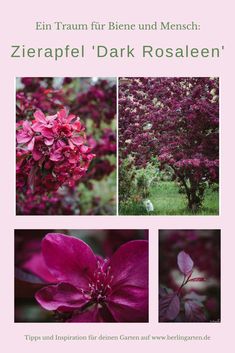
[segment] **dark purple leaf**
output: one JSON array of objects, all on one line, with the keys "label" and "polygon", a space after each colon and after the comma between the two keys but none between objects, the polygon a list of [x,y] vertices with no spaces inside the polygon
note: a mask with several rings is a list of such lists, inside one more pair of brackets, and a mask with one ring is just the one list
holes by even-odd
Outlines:
[{"label": "dark purple leaf", "polygon": [[159,290],[159,294],[160,298],[166,296],[168,293],[167,289],[164,287],[160,286]]},{"label": "dark purple leaf", "polygon": [[178,295],[175,293],[170,293],[161,298],[160,297],[159,306],[160,310],[159,311],[160,321],[163,322],[167,321],[171,321],[175,319],[179,313],[180,309],[180,303]]},{"label": "dark purple leaf", "polygon": [[189,322],[205,322],[206,320],[206,318],[204,312],[204,308],[203,304],[200,303],[195,301],[189,300],[187,300],[184,305],[185,307],[185,313],[186,321]]},{"label": "dark purple leaf", "polygon": [[194,263],[190,256],[186,253],[187,252],[182,251],[178,254],[177,260],[178,266],[180,270],[185,276],[189,274],[192,270]]}]

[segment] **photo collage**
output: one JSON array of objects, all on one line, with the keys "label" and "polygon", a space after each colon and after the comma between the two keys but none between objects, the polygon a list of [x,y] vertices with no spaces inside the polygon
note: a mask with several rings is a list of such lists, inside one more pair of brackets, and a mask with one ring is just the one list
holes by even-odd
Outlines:
[{"label": "photo collage", "polygon": [[[15,308],[14,319],[16,323],[34,322],[47,323],[151,323],[150,302],[156,302],[156,323],[221,323],[221,229],[208,228],[201,222],[195,227],[196,219],[209,219],[220,215],[220,170],[219,77],[17,77],[15,81],[16,144],[15,195],[16,216],[26,226],[14,230],[14,251],[15,279],[14,288]],[[50,229],[31,227],[26,220],[35,219],[50,219]],[[192,219],[192,229],[184,226],[182,215]],[[69,217],[76,220],[77,228],[67,226]],[[114,220],[113,229],[106,221],[107,217]],[[149,227],[150,220],[155,222],[155,230]],[[154,298],[150,285],[157,289]],[[65,225],[57,224],[58,215]],[[153,269],[152,258],[159,265]],[[125,219],[132,220],[127,227]],[[138,219],[143,226],[138,227]]]}]

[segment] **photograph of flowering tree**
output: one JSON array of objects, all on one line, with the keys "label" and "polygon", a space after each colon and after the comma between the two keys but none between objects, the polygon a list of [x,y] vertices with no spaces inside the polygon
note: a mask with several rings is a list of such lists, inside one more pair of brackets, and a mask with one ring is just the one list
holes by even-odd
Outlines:
[{"label": "photograph of flowering tree", "polygon": [[116,78],[32,78],[26,77],[16,79],[16,215],[111,215],[116,214]]},{"label": "photograph of flowering tree", "polygon": [[148,230],[15,230],[15,322],[142,322],[148,322]]},{"label": "photograph of flowering tree", "polygon": [[159,230],[159,322],[220,322],[220,230]]},{"label": "photograph of flowering tree", "polygon": [[219,79],[211,77],[147,78],[119,78],[119,214],[126,215],[155,215],[219,215]]}]

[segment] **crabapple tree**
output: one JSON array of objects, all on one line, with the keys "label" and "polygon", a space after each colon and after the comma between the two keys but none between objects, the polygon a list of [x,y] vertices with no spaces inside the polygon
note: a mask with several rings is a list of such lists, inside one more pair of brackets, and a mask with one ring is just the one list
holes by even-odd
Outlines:
[{"label": "crabapple tree", "polygon": [[206,78],[202,77],[192,78],[181,78],[126,78],[120,80],[119,103],[119,126],[120,156],[121,162],[130,155],[134,158],[136,167],[144,168],[152,156],[157,157],[161,169],[170,168],[172,172],[172,177],[177,183],[181,192],[185,194],[187,198],[188,208],[195,213],[202,205],[206,187],[219,181],[219,78]]}]

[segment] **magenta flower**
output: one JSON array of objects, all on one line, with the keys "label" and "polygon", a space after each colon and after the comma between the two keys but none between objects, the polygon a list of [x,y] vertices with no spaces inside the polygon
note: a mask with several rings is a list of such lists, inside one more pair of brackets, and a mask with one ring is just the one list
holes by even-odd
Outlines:
[{"label": "magenta flower", "polygon": [[21,144],[27,144],[28,150],[32,151],[34,149],[35,137],[35,133],[31,127],[30,123],[28,121],[24,121],[22,124],[22,128],[19,132],[18,130],[16,137],[17,137],[17,142]]},{"label": "magenta flower", "polygon": [[[21,154],[21,160],[17,167],[17,186],[22,187],[22,186],[30,187],[33,192],[42,193],[58,190],[62,185],[74,186],[76,181],[83,177],[87,171],[91,161],[96,156],[91,153],[91,148],[86,145],[87,141],[84,127],[77,116],[68,113],[65,109],[61,109],[55,115],[49,116],[45,116],[43,112],[38,109],[34,114],[34,122],[24,121],[18,122],[17,143],[17,156],[19,156],[19,150],[26,150],[27,154]],[[25,181],[23,186],[23,180]]]},{"label": "magenta flower", "polygon": [[68,113],[65,109],[61,109],[57,114],[58,121],[59,123],[55,125],[53,129],[55,134],[56,134],[58,139],[62,141],[66,137],[68,140],[69,145],[71,149],[74,149],[76,145],[77,146],[81,146],[83,145],[85,140],[83,136],[81,136],[81,132],[85,130],[81,123],[79,118],[72,114],[68,114]]},{"label": "magenta flower", "polygon": [[148,319],[148,242],[144,240],[136,240],[128,242],[121,246],[113,255],[110,259],[106,260],[96,256],[88,245],[77,238],[56,233],[48,233],[42,241],[42,253],[47,268],[57,283],[45,287],[39,290],[36,294],[36,299],[41,306],[46,310],[55,311],[66,316],[66,321],[71,322],[146,322]]},{"label": "magenta flower", "polygon": [[32,127],[34,131],[42,133],[43,136],[47,137],[48,132],[50,135],[50,129],[52,129],[54,125],[54,121],[57,117],[57,115],[56,114],[52,116],[45,116],[45,115],[41,110],[37,110],[34,114],[35,121]]}]

